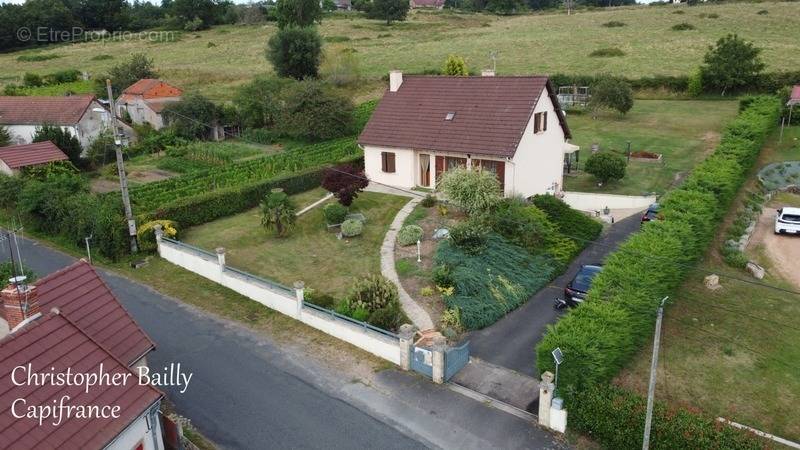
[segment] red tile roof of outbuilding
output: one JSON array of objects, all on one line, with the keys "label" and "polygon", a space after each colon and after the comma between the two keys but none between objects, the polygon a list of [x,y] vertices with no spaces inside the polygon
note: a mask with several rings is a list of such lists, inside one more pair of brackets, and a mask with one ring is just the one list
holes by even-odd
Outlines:
[{"label": "red tile roof of outbuilding", "polygon": [[[397,92],[386,91],[358,140],[359,144],[380,146],[480,154],[512,158],[542,93],[548,95],[553,103],[561,126],[567,139],[571,136],[554,91],[546,76],[476,76],[468,77],[446,76],[404,76],[403,81]],[[454,113],[453,120],[444,120],[448,113]]]},{"label": "red tile roof of outbuilding", "polygon": [[39,125],[43,124],[60,125],[73,125],[79,122],[95,97],[91,95],[73,95],[71,96],[0,96],[0,124],[9,125]]},{"label": "red tile roof of outbuilding", "polygon": [[141,329],[90,264],[81,260],[41,279],[35,283],[38,294],[38,301],[42,311],[48,311],[54,307],[58,307],[62,314],[78,325],[84,332],[102,345],[115,356],[130,366],[156,347],[145,331]]},{"label": "red tile roof of outbuilding", "polygon": [[790,96],[790,101],[800,101],[800,85],[794,85],[792,89]]},{"label": "red tile roof of outbuilding", "polygon": [[57,161],[68,160],[67,155],[62,152],[57,146],[50,141],[45,141],[29,144],[0,147],[0,159],[12,169],[42,164]]},{"label": "red tile roof of outbuilding", "polygon": [[[5,406],[0,418],[0,448],[27,449],[102,449],[164,395],[152,386],[139,384],[137,376],[110,352],[90,337],[64,315],[48,314],[0,341],[0,402]],[[91,387],[87,393],[83,386],[62,386],[27,384],[18,371],[16,381],[24,381],[22,386],[15,385],[12,376],[14,367],[31,365],[32,372],[49,373],[52,367],[55,373],[63,373],[70,367],[72,373],[98,373],[101,363],[105,373],[131,373],[125,385],[114,386],[107,383]],[[71,398],[64,403],[71,405],[95,406],[116,405],[120,407],[119,418],[81,418],[69,417],[56,426],[51,416],[40,426],[37,419],[13,417],[11,409],[13,401],[22,398],[28,402],[24,405],[17,404],[16,414],[25,413],[28,406],[53,406],[54,402],[58,403],[64,394]]]}]

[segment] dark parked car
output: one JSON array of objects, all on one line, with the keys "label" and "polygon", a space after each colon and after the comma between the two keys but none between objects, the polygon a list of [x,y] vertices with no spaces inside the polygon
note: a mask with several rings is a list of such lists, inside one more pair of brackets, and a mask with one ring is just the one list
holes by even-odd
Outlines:
[{"label": "dark parked car", "polygon": [[640,221],[643,223],[659,219],[658,214],[660,207],[659,203],[654,203],[649,206],[647,210],[643,215]]},{"label": "dark parked car", "polygon": [[556,300],[555,308],[560,309],[566,306],[574,307],[583,302],[595,276],[602,271],[602,266],[598,265],[583,265],[570,283],[566,287],[564,293],[565,298]]}]

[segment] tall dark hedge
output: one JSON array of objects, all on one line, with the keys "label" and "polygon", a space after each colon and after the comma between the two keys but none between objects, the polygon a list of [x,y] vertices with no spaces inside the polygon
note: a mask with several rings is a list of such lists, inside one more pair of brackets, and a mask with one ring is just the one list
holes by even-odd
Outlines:
[{"label": "tall dark hedge", "polygon": [[[765,96],[746,99],[737,118],[725,128],[720,144],[712,155],[696,167],[681,187],[668,193],[662,202],[663,220],[650,222],[639,232],[634,234],[606,259],[603,271],[594,280],[586,302],[549,327],[544,337],[536,347],[537,365],[540,371],[554,371],[551,350],[559,346],[566,357],[559,371],[559,385],[577,390],[573,401],[567,406],[581,408],[591,392],[583,389],[610,381],[652,337],[656,308],[660,300],[678,287],[693,264],[701,257],[714,235],[719,219],[727,210],[770,133],[776,126],[781,104],[776,97]],[[610,448],[621,448],[608,430],[615,428],[617,404],[611,401],[599,399],[592,414],[571,416],[571,426],[593,435]],[[673,424],[666,424],[666,429],[681,429]]]}]

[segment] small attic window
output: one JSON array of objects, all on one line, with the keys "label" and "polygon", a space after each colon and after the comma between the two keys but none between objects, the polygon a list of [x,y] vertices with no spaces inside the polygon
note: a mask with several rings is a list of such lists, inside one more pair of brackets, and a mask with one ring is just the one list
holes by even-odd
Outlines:
[{"label": "small attic window", "polygon": [[456,112],[448,112],[446,115],[445,120],[447,121],[451,121],[454,119],[455,113]]}]

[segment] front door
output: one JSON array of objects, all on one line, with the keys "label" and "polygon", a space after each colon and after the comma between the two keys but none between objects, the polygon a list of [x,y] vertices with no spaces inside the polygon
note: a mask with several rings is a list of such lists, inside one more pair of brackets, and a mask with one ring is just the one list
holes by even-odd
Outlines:
[{"label": "front door", "polygon": [[431,162],[429,154],[419,154],[419,160],[420,172],[419,185],[423,187],[430,187],[431,183]]}]

